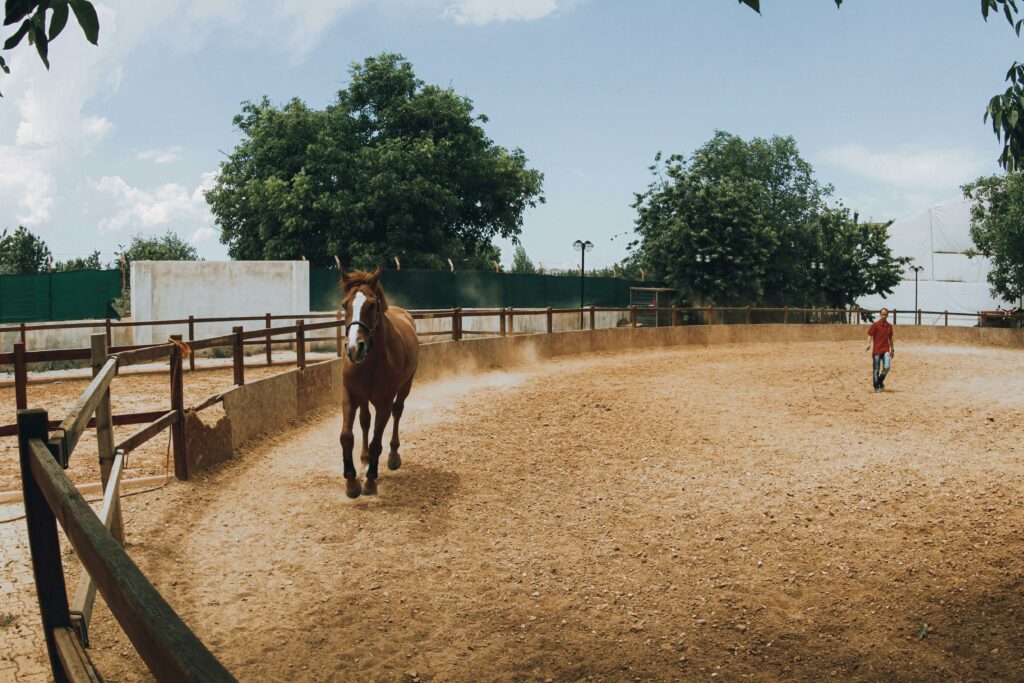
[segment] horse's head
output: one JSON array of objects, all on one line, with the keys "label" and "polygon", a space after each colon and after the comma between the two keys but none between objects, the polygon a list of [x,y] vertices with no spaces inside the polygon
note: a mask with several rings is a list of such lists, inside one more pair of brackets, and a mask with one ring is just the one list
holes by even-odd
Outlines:
[{"label": "horse's head", "polygon": [[365,360],[373,345],[374,336],[380,329],[388,304],[379,282],[381,275],[381,266],[372,273],[357,271],[347,272],[341,268],[341,285],[346,295],[344,302],[346,325],[346,355],[352,363],[359,363]]}]

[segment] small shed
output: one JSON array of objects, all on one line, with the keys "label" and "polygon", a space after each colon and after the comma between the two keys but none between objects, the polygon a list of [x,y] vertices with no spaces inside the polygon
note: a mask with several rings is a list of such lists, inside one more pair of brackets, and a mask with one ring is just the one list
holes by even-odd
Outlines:
[{"label": "small shed", "polygon": [[630,306],[637,306],[637,326],[672,326],[672,319],[670,310],[658,311],[653,309],[669,309],[672,305],[672,300],[678,290],[670,288],[656,287],[630,287]]}]

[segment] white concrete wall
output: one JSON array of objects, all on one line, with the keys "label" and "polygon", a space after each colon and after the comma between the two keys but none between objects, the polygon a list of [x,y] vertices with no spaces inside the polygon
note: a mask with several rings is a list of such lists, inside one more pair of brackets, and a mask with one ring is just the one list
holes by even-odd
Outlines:
[{"label": "white concrete wall", "polygon": [[[267,313],[293,315],[309,313],[309,263],[305,261],[136,261],[131,263],[131,302],[132,318],[137,321],[179,319],[192,315],[200,317],[253,316]],[[135,335],[136,343],[141,344],[164,342],[171,333],[180,333],[187,338],[187,325],[138,328]],[[233,325],[242,325],[247,329],[265,327],[262,321],[245,323],[208,323],[196,325],[195,338],[203,338],[230,333]],[[291,321],[275,321],[275,326],[291,324]]]},{"label": "white concrete wall", "polygon": [[[76,320],[75,324],[92,322],[94,326],[81,328],[33,331],[36,327],[54,324],[49,322],[27,323],[26,337],[27,341],[26,349],[30,351],[77,348],[88,348],[91,344],[91,335],[97,333],[105,333],[105,320]],[[118,346],[134,345],[134,328],[126,327],[112,329],[113,345]],[[0,353],[10,353],[13,349],[13,344],[20,341],[20,332],[0,332]]]}]

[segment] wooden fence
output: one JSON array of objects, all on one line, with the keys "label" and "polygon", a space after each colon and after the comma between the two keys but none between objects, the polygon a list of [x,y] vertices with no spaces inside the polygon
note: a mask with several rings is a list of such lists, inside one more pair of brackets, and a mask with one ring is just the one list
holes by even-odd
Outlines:
[{"label": "wooden fence", "polygon": [[[14,365],[18,423],[0,428],[0,435],[18,435],[24,500],[32,561],[51,670],[56,681],[100,681],[84,649],[89,646],[88,629],[97,588],[150,670],[159,680],[194,681],[235,680],[187,627],[126,554],[118,493],[126,455],[166,429],[171,430],[175,476],[183,481],[189,478],[186,448],[183,379],[186,355],[193,368],[195,350],[231,348],[235,386],[245,384],[245,345],[266,345],[268,365],[272,343],[295,343],[297,367],[306,368],[306,344],[329,340],[341,356],[345,323],[338,312],[297,318],[291,326],[271,327],[274,316],[122,323],[118,325],[161,325],[189,323],[190,339],[186,345],[177,334],[163,345],[110,348],[111,328],[91,336],[91,348],[27,351],[24,343],[28,329],[21,327],[22,339],[10,354],[0,354],[0,364]],[[415,319],[449,319],[446,330],[423,332],[422,336],[447,336],[456,342],[471,334],[512,335],[517,318],[543,316],[546,333],[553,333],[555,315],[579,315],[579,329],[595,329],[598,312],[612,312],[627,325],[637,327],[640,314],[654,314],[654,324],[717,324],[762,322],[860,324],[868,311],[836,309],[673,308],[632,308],[456,309],[412,312]],[[61,421],[51,421],[45,409],[27,409],[27,364],[55,360],[90,360],[94,377],[70,412]],[[170,400],[165,410],[113,416],[110,395],[112,380],[127,366],[166,361]],[[64,472],[85,429],[96,428],[103,496],[101,511],[96,515]],[[57,527],[58,521],[84,567],[73,600],[68,604]],[[196,322],[265,320],[268,327],[246,331],[237,325],[231,334],[196,341],[191,333]],[[497,317],[497,331],[464,330],[464,320],[475,317]],[[114,442],[114,426],[132,424],[143,425],[121,442]],[[223,394],[209,398],[189,410],[199,411],[223,400]],[[915,321],[920,324],[923,312],[916,312]],[[309,336],[318,332],[330,332],[329,336]],[[329,318],[317,323],[307,319]]]}]

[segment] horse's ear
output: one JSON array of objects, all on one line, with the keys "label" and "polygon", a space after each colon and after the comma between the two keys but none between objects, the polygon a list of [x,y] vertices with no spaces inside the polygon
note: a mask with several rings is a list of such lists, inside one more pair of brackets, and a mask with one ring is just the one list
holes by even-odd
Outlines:
[{"label": "horse's ear", "polygon": [[376,288],[378,286],[382,273],[382,268],[379,264],[372,274],[369,279],[369,283],[372,288]]},{"label": "horse's ear", "polygon": [[343,266],[342,267],[339,262],[340,280],[340,288],[345,291],[349,290],[348,289],[350,277],[349,273],[346,272]]}]

